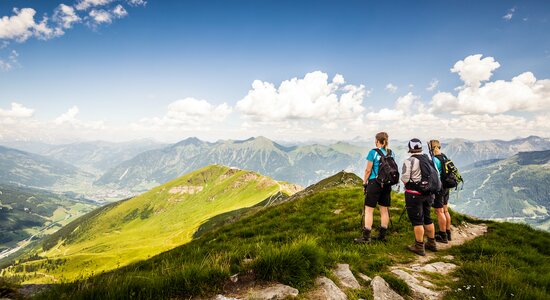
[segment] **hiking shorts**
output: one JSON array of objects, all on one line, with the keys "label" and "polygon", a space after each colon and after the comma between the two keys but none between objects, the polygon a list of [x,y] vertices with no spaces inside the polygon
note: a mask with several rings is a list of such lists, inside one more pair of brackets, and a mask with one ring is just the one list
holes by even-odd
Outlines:
[{"label": "hiking shorts", "polygon": [[405,195],[405,201],[407,213],[410,220],[413,226],[428,225],[433,224],[430,213],[433,202],[433,195],[418,195],[406,192]]},{"label": "hiking shorts", "polygon": [[391,186],[386,186],[382,187],[380,183],[376,179],[372,179],[368,181],[365,198],[365,206],[369,207],[374,208],[378,205],[388,207],[391,205]]},{"label": "hiking shorts", "polygon": [[442,208],[445,206],[443,205],[448,205],[449,197],[449,193],[450,195],[449,189],[443,189],[443,191],[435,195],[435,198],[433,207],[436,208]]}]

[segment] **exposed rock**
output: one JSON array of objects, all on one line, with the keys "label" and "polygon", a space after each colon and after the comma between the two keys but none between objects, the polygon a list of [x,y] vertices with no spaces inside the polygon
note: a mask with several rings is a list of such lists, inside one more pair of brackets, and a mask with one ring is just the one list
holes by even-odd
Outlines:
[{"label": "exposed rock", "polygon": [[338,287],[333,281],[328,278],[324,277],[320,277],[316,279],[316,285],[320,288],[314,292],[314,296],[310,299],[327,300],[348,300],[347,295],[341,290]]},{"label": "exposed rock", "polygon": [[231,276],[230,277],[230,281],[234,283],[235,283],[237,282],[239,278],[238,277],[239,274],[235,274]]},{"label": "exposed rock", "polygon": [[337,209],[332,212],[337,215],[338,215],[343,211],[341,209]]},{"label": "exposed rock", "polygon": [[421,282],[416,278],[410,274],[402,270],[398,269],[391,270],[391,272],[396,275],[401,279],[406,282],[415,295],[415,299],[426,299],[424,300],[438,299],[440,294],[421,285]]},{"label": "exposed rock", "polygon": [[202,186],[178,186],[171,188],[169,191],[170,194],[194,194],[202,191],[205,188]]},{"label": "exposed rock", "polygon": [[371,281],[371,285],[373,290],[373,298],[376,300],[404,300],[404,298],[391,289],[388,284],[382,277],[378,276],[377,276]]},{"label": "exposed rock", "polygon": [[412,269],[416,271],[434,272],[445,275],[449,273],[454,270],[457,266],[457,265],[451,263],[439,262],[435,262],[433,263],[427,264],[423,266],[413,266]]},{"label": "exposed rock", "polygon": [[360,284],[354,276],[349,267],[349,264],[338,264],[336,268],[336,269],[333,270],[334,275],[339,279],[341,285],[346,288],[357,289],[361,288]]},{"label": "exposed rock", "polygon": [[454,260],[454,256],[450,255],[446,255],[446,256],[441,257],[446,260]]},{"label": "exposed rock", "polygon": [[367,282],[371,282],[372,280],[373,279],[368,276],[364,274],[360,273],[358,274],[360,278]]},{"label": "exposed rock", "polygon": [[260,289],[254,289],[249,292],[249,296],[247,298],[251,299],[264,300],[273,300],[286,299],[289,297],[295,297],[299,294],[298,290],[289,286],[281,284],[276,284]]},{"label": "exposed rock", "polygon": [[238,298],[234,298],[226,297],[223,295],[219,294],[214,298],[211,300],[239,300]]}]

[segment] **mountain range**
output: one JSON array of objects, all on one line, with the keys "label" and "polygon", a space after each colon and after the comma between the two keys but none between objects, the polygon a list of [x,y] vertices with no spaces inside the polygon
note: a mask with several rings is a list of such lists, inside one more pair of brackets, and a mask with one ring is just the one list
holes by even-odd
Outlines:
[{"label": "mountain range", "polygon": [[450,203],[455,210],[477,217],[527,222],[545,230],[550,230],[550,150],[544,151],[521,152],[507,159],[495,159],[474,163],[463,170],[462,174],[466,179],[463,190],[455,191],[451,197]]}]

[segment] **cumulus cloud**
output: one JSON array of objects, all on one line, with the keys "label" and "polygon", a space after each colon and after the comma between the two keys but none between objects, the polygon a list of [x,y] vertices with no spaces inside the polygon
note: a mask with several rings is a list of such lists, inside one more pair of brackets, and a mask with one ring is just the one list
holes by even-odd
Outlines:
[{"label": "cumulus cloud", "polygon": [[396,100],[394,108],[383,108],[376,112],[369,112],[366,116],[367,120],[374,121],[393,121],[401,119],[405,117],[416,113],[420,110],[423,110],[424,106],[420,101],[420,97],[415,95],[411,91],[405,95],[400,97]]},{"label": "cumulus cloud", "polygon": [[502,17],[505,21],[509,21],[513,18],[514,12],[515,14],[516,9],[514,6],[513,8],[509,9],[506,14]]},{"label": "cumulus cloud", "polygon": [[437,87],[439,83],[439,80],[438,80],[434,78],[434,79],[431,80],[429,86],[425,89],[428,91],[434,91]]},{"label": "cumulus cloud", "polygon": [[319,120],[327,122],[346,119],[347,120],[359,117],[364,110],[362,103],[366,93],[364,85],[346,85],[343,75],[338,74],[329,82],[327,74],[320,71],[308,73],[302,78],[294,78],[284,81],[277,87],[272,83],[255,80],[252,84],[252,88],[244,98],[237,102],[236,108],[247,117],[257,121],[309,120]]},{"label": "cumulus cloud", "polygon": [[45,15],[41,21],[37,23],[34,18],[36,11],[31,8],[26,8],[20,9],[14,8],[13,11],[14,15],[0,18],[0,39],[13,40],[20,42],[25,42],[29,37],[34,37],[45,40],[59,35],[61,33],[48,25],[48,19]]},{"label": "cumulus cloud", "polygon": [[10,109],[4,109],[0,108],[0,118],[28,118],[32,117],[34,113],[33,109],[28,108],[21,104],[13,102],[11,105]]},{"label": "cumulus cloud", "polygon": [[218,123],[223,122],[232,111],[232,108],[225,103],[218,105],[214,105],[205,100],[201,100],[189,97],[184,99],[178,100],[168,105],[168,109],[164,117],[144,118],[133,124],[133,127],[137,129],[158,129],[160,128],[168,130],[180,129],[187,127],[192,127],[196,128],[203,127],[207,127],[214,123]]},{"label": "cumulus cloud", "polygon": [[112,11],[112,12],[117,18],[121,18],[127,16],[128,14],[127,12],[122,5],[118,4]]},{"label": "cumulus cloud", "polygon": [[388,83],[385,88],[385,90],[389,91],[391,93],[395,93],[397,91],[398,87],[391,83]]},{"label": "cumulus cloud", "polygon": [[488,82],[481,86],[481,82],[489,80],[493,71],[501,65],[491,57],[480,59],[481,55],[468,56],[464,61],[458,61],[450,71],[458,73],[464,82],[464,86],[459,89],[456,95],[450,92],[440,92],[434,95],[430,104],[432,112],[447,112],[455,114],[499,114],[512,111],[524,111],[533,112],[550,109],[550,79],[537,80],[533,73],[525,72],[515,77],[511,81],[499,80]]},{"label": "cumulus cloud", "polygon": [[72,106],[69,110],[58,117],[54,120],[54,124],[59,125],[67,125],[79,129],[91,129],[98,130],[105,129],[104,123],[103,121],[89,122],[85,122],[77,118],[77,116],[80,112],[78,106]]},{"label": "cumulus cloud", "polygon": [[465,87],[469,87],[476,88],[480,86],[481,82],[489,80],[492,75],[493,75],[493,71],[500,67],[499,63],[495,61],[493,57],[486,57],[482,59],[483,54],[475,54],[467,57],[463,60],[457,61],[454,66],[450,70],[454,73],[458,73],[461,79],[465,83]]},{"label": "cumulus cloud", "polygon": [[74,23],[77,23],[81,21],[81,19],[76,13],[74,8],[70,6],[64,4],[60,4],[55,10],[53,16],[53,20],[59,24],[61,28],[66,29],[67,29],[71,28]]},{"label": "cumulus cloud", "polygon": [[108,4],[112,2],[114,0],[79,0],[75,6],[75,8],[78,10],[86,10],[92,7],[103,6]]},{"label": "cumulus cloud", "polygon": [[128,0],[128,4],[130,4],[132,6],[144,6],[148,3],[146,1],[142,0]]}]

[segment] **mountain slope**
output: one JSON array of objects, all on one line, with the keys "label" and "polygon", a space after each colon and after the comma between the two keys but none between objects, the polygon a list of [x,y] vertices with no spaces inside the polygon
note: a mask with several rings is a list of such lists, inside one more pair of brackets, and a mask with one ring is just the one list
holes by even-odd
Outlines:
[{"label": "mountain slope", "polygon": [[76,187],[83,186],[90,184],[93,180],[93,176],[80,170],[72,165],[66,163],[41,156],[10,148],[0,146],[0,183],[20,185],[32,187],[45,188],[52,190],[70,190]]},{"label": "mountain slope", "polygon": [[521,152],[508,159],[487,161],[474,164],[464,169],[462,173],[466,180],[463,191],[460,191],[458,200],[451,195],[451,202],[456,210],[479,217],[524,220],[530,223],[539,223],[550,218],[550,151],[536,151],[534,152]]},{"label": "mountain slope", "polygon": [[330,146],[316,145],[293,147],[284,147],[264,137],[259,137],[241,141],[219,141],[215,143],[208,143],[195,138],[190,138],[162,149],[154,150],[143,153],[130,160],[124,162],[105,173],[95,184],[116,189],[129,189],[135,191],[141,191],[168,181],[179,176],[184,173],[212,164],[223,164],[256,171],[279,180],[297,183],[303,185],[308,185],[344,169],[357,172],[364,168],[362,149],[345,143],[339,143]]},{"label": "mountain slope", "polygon": [[[34,252],[40,256],[26,263],[24,268],[37,270],[39,274],[26,279],[33,282],[39,282],[57,280],[73,280],[78,277],[113,269],[152,256],[190,241],[198,227],[210,218],[223,213],[255,205],[278,193],[292,193],[292,186],[278,182],[253,172],[240,170],[221,166],[208,166],[179,178],[132,199],[118,202],[102,208],[68,225],[57,234],[44,241],[41,248]],[[21,265],[11,269],[16,273],[22,271]]]},{"label": "mountain slope", "polygon": [[[93,203],[71,198],[65,195],[56,194],[41,190],[0,184],[0,252],[15,246],[18,243],[38,233],[47,234],[58,229],[58,228],[79,216],[90,211],[97,206]],[[4,257],[0,254],[0,259]]]},{"label": "mountain slope", "polygon": [[509,141],[496,140],[478,141],[469,141],[461,139],[456,139],[442,145],[444,153],[449,157],[460,167],[464,167],[476,162],[494,159],[502,159],[510,157],[520,152],[525,152],[550,150],[550,139],[533,136],[516,139]]},{"label": "mountain slope", "polygon": [[[381,276],[397,291],[407,298],[412,296],[405,282],[392,274],[392,266],[415,263],[417,257],[404,248],[413,238],[410,222],[398,222],[398,213],[403,207],[403,194],[393,194],[392,218],[394,222],[387,243],[357,244],[351,241],[360,234],[360,213],[363,203],[361,179],[352,174],[339,173],[292,200],[262,210],[204,234],[201,238],[141,262],[84,280],[54,287],[38,298],[51,299],[69,298],[74,299],[118,299],[130,297],[140,299],[190,299],[200,294],[204,300],[220,293],[229,294],[250,284],[264,286],[274,281],[290,285],[300,290],[300,299],[321,299],[307,297],[317,276],[328,275],[337,263],[347,263],[355,275]],[[550,234],[536,231],[525,226],[503,223],[489,223],[489,234],[450,250],[437,253],[438,260],[448,260],[447,255],[452,253],[458,266],[452,277],[422,271],[421,276],[437,285],[433,288],[446,292],[449,299],[502,299],[516,296],[516,299],[547,299],[550,280],[547,272]],[[345,289],[348,299],[373,299],[372,290],[367,288],[355,290]],[[465,218],[453,213],[455,223]],[[375,213],[375,224],[379,223],[379,216]],[[238,278],[237,282],[230,281],[229,277]]]},{"label": "mountain slope", "polygon": [[100,175],[121,162],[132,158],[138,154],[146,151],[167,146],[150,139],[144,139],[120,143],[101,141],[79,142],[57,145],[37,142],[23,141],[1,141],[0,143],[9,147],[44,156],[52,159],[64,161],[90,173]]}]

